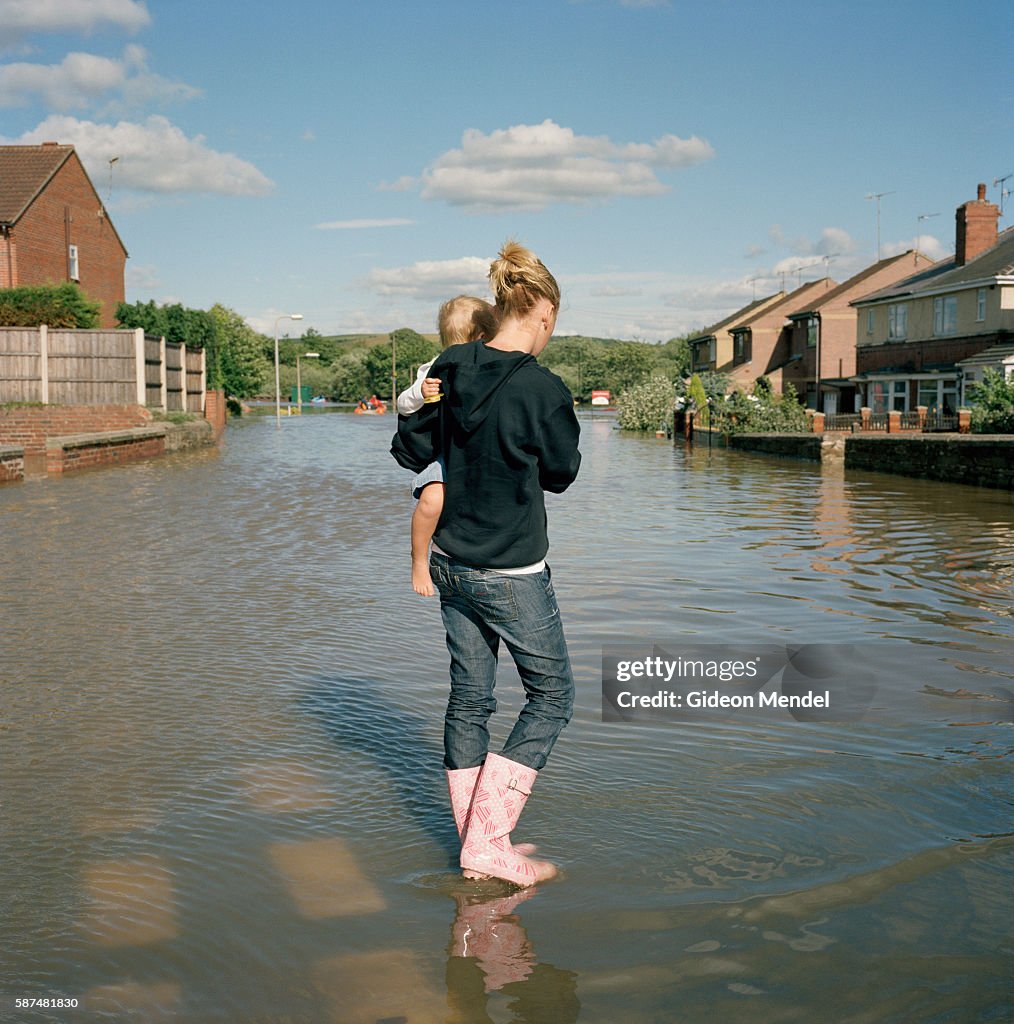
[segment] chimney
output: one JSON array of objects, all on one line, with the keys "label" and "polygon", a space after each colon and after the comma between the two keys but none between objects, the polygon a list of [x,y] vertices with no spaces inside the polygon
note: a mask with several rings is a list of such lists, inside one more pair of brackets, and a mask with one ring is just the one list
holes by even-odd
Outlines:
[{"label": "chimney", "polygon": [[955,261],[957,266],[963,266],[994,245],[997,241],[999,208],[986,200],[986,185],[979,182],[976,201],[968,201],[956,209],[956,234]]}]

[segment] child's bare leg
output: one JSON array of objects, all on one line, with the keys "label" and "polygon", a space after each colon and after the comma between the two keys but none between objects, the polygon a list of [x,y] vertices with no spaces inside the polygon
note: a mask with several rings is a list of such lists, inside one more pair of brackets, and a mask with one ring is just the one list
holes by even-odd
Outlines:
[{"label": "child's bare leg", "polygon": [[433,596],[435,592],[429,570],[429,552],[430,544],[443,508],[444,488],[443,483],[432,483],[425,486],[422,490],[413,515],[411,525],[412,565],[412,585],[415,592],[423,596]]}]

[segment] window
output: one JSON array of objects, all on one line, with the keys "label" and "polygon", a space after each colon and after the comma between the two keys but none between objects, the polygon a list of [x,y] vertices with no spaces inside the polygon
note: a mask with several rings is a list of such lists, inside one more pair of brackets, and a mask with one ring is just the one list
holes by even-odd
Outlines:
[{"label": "window", "polygon": [[986,306],[987,290],[981,287],[977,292],[976,322],[984,322],[986,318]]},{"label": "window", "polygon": [[708,368],[710,364],[715,358],[715,350],[716,340],[712,338],[698,342],[693,345],[693,369],[700,369]]},{"label": "window", "polygon": [[733,348],[734,346],[733,359],[734,365],[739,365],[750,361],[752,356],[752,333],[747,329],[746,331],[738,331],[733,333]]},{"label": "window", "polygon": [[907,303],[900,304],[892,304],[888,306],[888,340],[904,340],[907,336]]},{"label": "window", "polygon": [[867,335],[872,335],[874,332],[874,326],[875,320],[874,309],[870,308],[867,312],[867,320],[866,331]]},{"label": "window", "polygon": [[952,335],[956,333],[957,325],[957,299],[953,295],[934,298],[934,336],[940,336]]},{"label": "window", "polygon": [[873,414],[882,414],[889,411],[906,411],[908,404],[908,380],[879,380],[871,382],[869,389],[869,403]]},{"label": "window", "polygon": [[68,276],[71,281],[80,281],[78,246],[71,244],[68,248]]},{"label": "window", "polygon": [[816,317],[810,317],[807,321],[807,347],[812,348],[816,347],[818,341],[819,331],[819,319]]}]

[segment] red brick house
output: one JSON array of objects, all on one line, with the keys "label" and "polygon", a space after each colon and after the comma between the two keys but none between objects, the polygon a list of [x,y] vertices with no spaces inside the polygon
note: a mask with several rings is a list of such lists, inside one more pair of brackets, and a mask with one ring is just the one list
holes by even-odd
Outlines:
[{"label": "red brick house", "polygon": [[758,376],[767,376],[775,392],[784,392],[783,369],[790,357],[785,326],[787,317],[798,309],[816,303],[838,285],[827,277],[802,285],[778,301],[763,308],[728,330],[732,337],[732,364],[724,370],[730,378],[729,390],[741,389],[749,392]]},{"label": "red brick house", "polygon": [[962,401],[966,372],[978,372],[968,361],[994,349],[998,358],[983,361],[1003,365],[1003,350],[1014,341],[1014,228],[998,233],[999,208],[985,199],[986,185],[979,184],[977,197],[956,209],[955,255],[895,284],[853,301],[858,311],[856,382],[863,405],[876,412],[913,410],[921,406],[945,416],[953,415]]},{"label": "red brick house", "polygon": [[[850,378],[856,374],[856,343],[857,313],[851,302],[931,266],[933,262],[917,251],[909,250],[903,254],[878,261],[838,286],[817,296],[813,301],[789,314],[787,328],[788,360],[781,371],[784,386],[792,385],[807,407],[831,414],[854,411],[856,384]],[[819,402],[817,396],[817,379],[821,382]]]},{"label": "red brick house", "polygon": [[73,146],[46,143],[36,146],[0,146],[0,288],[76,282],[88,298],[101,303],[100,320],[101,327],[114,327],[117,303],[125,300],[124,274],[127,252]]}]

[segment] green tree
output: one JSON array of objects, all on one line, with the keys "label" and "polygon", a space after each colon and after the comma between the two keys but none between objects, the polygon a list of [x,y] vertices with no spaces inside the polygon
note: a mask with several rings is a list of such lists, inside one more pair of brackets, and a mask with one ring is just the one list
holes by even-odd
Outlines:
[{"label": "green tree", "polygon": [[253,330],[237,312],[216,303],[209,312],[214,323],[221,370],[221,385],[228,394],[243,398],[265,393],[273,374],[273,366],[264,353],[264,336]]},{"label": "green tree", "polygon": [[996,369],[987,369],[984,373],[982,382],[969,384],[969,397],[973,403],[971,419],[971,428],[974,433],[986,433],[1007,434],[1014,433],[1014,380],[1006,380]]},{"label": "green tree", "polygon": [[620,393],[648,378],[659,366],[659,357],[654,347],[638,342],[621,342],[609,348],[605,358],[605,368],[610,382],[608,386],[612,391]]},{"label": "green tree", "polygon": [[338,401],[355,401],[372,393],[370,372],[367,366],[368,349],[353,349],[343,355],[332,366],[331,392]]},{"label": "green tree", "polygon": [[67,282],[59,285],[27,286],[0,290],[0,326],[12,326],[35,327],[45,324],[56,328],[95,328],[99,322],[100,303],[91,301],[76,285]]}]

